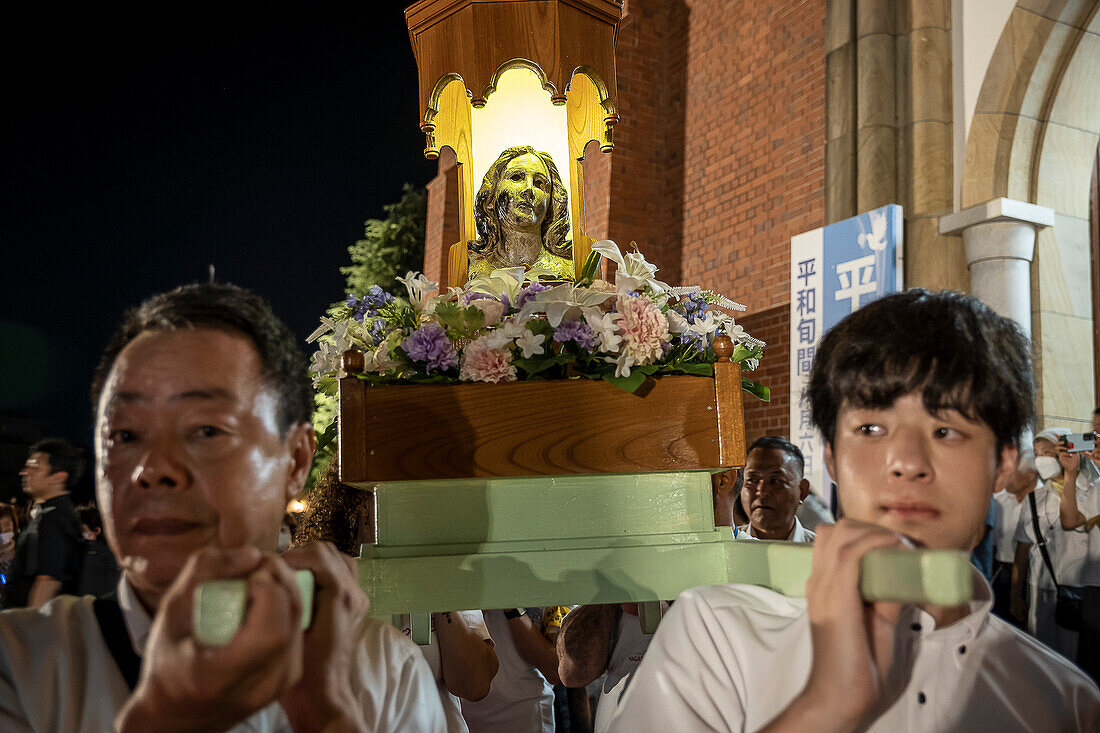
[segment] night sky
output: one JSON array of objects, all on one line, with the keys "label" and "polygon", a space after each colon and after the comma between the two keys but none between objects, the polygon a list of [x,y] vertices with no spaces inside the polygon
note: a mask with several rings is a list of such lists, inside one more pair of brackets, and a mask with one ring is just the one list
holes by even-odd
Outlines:
[{"label": "night sky", "polygon": [[251,14],[227,1],[218,7],[189,4],[148,6],[145,16],[98,3],[75,9],[50,4],[6,28],[3,209],[0,240],[0,413],[44,420],[46,432],[90,445],[89,381],[99,354],[123,311],[155,292],[207,277],[212,263],[219,278],[260,292],[304,339],[328,303],[343,297],[342,265],[350,264],[346,248],[362,235],[362,223],[399,198],[403,181],[423,185],[434,175],[435,165],[422,157],[415,66],[402,11],[405,1],[342,3],[340,10],[287,9],[272,3]]}]

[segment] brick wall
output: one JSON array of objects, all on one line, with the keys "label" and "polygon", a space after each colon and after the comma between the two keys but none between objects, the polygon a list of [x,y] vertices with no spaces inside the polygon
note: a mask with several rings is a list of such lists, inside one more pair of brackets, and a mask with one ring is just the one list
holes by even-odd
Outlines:
[{"label": "brick wall", "polygon": [[750,310],[740,321],[749,332],[767,342],[766,357],[753,377],[774,391],[770,405],[746,397],[746,427],[749,440],[764,434],[788,434],[789,384],[789,240],[794,235],[824,225],[824,43],[825,3],[803,0],[768,3],[731,3],[726,0],[631,0],[620,30],[616,57],[621,121],[615,130],[616,149],[612,155],[610,232],[621,245],[635,238],[668,282],[703,285],[747,304]]},{"label": "brick wall", "polygon": [[428,198],[424,263],[423,274],[429,279],[440,283],[442,288],[446,289],[447,277],[447,267],[449,246],[459,240],[458,221],[459,217],[458,202],[458,180],[455,155],[448,147],[440,151],[438,162],[438,173],[427,185]]},{"label": "brick wall", "polygon": [[745,428],[747,445],[757,438],[766,435],[777,435],[789,438],[789,323],[789,305],[783,305],[743,316],[738,321],[750,334],[766,342],[765,355],[754,372],[746,372],[745,376],[769,387],[772,391],[771,401],[766,403],[748,394],[744,395]]}]

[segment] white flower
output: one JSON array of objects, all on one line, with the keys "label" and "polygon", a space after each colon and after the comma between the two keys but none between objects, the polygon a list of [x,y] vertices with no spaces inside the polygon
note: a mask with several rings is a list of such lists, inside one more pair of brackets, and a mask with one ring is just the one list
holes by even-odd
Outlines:
[{"label": "white flower", "polygon": [[673,334],[680,334],[687,330],[690,324],[679,312],[670,309],[666,314],[669,326],[669,332]]},{"label": "white flower", "polygon": [[603,313],[599,311],[594,310],[583,313],[585,320],[598,339],[598,350],[615,353],[619,348],[622,338],[617,332],[618,323],[621,317],[618,313]]},{"label": "white flower", "polygon": [[690,331],[708,339],[711,337],[719,325],[719,320],[714,311],[708,310],[701,316],[696,316],[695,322],[688,327]]},{"label": "white flower", "polygon": [[725,328],[726,334],[733,340],[735,344],[743,343],[746,337],[746,333],[743,327],[738,324],[728,324]]},{"label": "white flower", "polygon": [[523,285],[525,275],[523,267],[497,268],[487,275],[476,277],[468,282],[463,292],[488,294],[498,299],[502,295],[507,295],[510,303],[514,303]]},{"label": "white flower", "polygon": [[409,302],[418,313],[424,309],[427,298],[427,294],[438,288],[438,282],[428,280],[423,274],[408,271],[404,277],[397,277],[396,280],[404,284],[408,293]]},{"label": "white flower", "polygon": [[624,257],[613,240],[601,240],[594,243],[590,248],[617,264],[616,277],[616,285],[620,293],[628,292],[632,290],[643,290],[647,288],[654,293],[661,295],[667,293],[670,287],[667,283],[655,279],[654,275],[658,271],[657,267],[647,262],[640,252],[629,253]]},{"label": "white flower", "polygon": [[502,349],[510,343],[511,339],[504,333],[500,330],[493,330],[478,339],[484,341],[488,348],[496,350]]},{"label": "white flower", "polygon": [[545,312],[551,325],[556,328],[566,317],[575,318],[581,313],[598,306],[609,298],[614,297],[614,293],[597,291],[583,287],[577,287],[572,284],[566,283],[538,293],[533,300],[524,305],[519,318],[526,319],[535,313]]},{"label": "white flower", "polygon": [[605,362],[616,364],[615,377],[629,377],[631,373],[631,367],[637,363],[634,357],[624,352],[617,357],[604,357]]},{"label": "white flower", "polygon": [[397,366],[397,362],[392,359],[388,345],[383,342],[373,353],[369,354],[365,366],[366,371],[381,373],[385,372]]},{"label": "white flower", "polygon": [[544,348],[542,344],[545,340],[546,336],[542,334],[536,334],[525,328],[522,333],[516,340],[516,346],[521,349],[524,358],[530,358],[536,354],[540,354],[544,352]]},{"label": "white flower", "polygon": [[511,318],[500,323],[496,331],[501,334],[506,338],[510,340],[518,339],[527,331],[526,326],[527,320],[517,318]]}]

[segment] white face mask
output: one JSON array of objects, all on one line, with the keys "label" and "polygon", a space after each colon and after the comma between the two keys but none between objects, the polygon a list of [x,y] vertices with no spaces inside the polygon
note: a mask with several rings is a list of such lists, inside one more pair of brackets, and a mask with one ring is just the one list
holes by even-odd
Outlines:
[{"label": "white face mask", "polygon": [[1057,458],[1048,456],[1035,456],[1035,468],[1040,478],[1044,481],[1056,477],[1063,472],[1062,466]]},{"label": "white face mask", "polygon": [[14,532],[0,532],[0,544],[6,544],[11,541],[14,536]]}]

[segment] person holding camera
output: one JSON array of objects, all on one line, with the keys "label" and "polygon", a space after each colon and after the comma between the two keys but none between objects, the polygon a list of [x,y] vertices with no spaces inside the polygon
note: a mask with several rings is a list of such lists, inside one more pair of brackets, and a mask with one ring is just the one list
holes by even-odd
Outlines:
[{"label": "person holding camera", "polygon": [[[1072,432],[1065,428],[1048,428],[1034,437],[1035,468],[1043,484],[1029,496],[1021,511],[1016,533],[1017,549],[1013,578],[1013,613],[1019,617],[1026,612],[1027,630],[1041,641],[1071,660],[1077,659],[1080,623],[1079,601],[1074,612],[1072,597],[1087,578],[1084,574],[1097,574],[1095,559],[1090,563],[1088,536],[1065,526],[1066,509],[1075,502],[1093,513],[1100,513],[1100,505],[1096,505],[1097,491],[1088,491],[1097,474],[1090,460],[1083,464],[1081,454],[1070,452],[1068,437]],[[1028,590],[1025,602],[1024,586]]]},{"label": "person holding camera", "polygon": [[[1080,545],[1083,555],[1078,576],[1080,604],[1080,635],[1076,656],[1077,663],[1096,680],[1100,679],[1100,473],[1094,460],[1096,450],[1096,433],[1075,436],[1084,446],[1063,439],[1056,447],[1059,463],[1063,470],[1066,485],[1076,484],[1077,491],[1063,490],[1059,505],[1061,526],[1068,534],[1070,542]],[[1094,413],[1093,418],[1094,427],[1100,420],[1100,414]],[[1087,436],[1093,438],[1091,448],[1083,439]]]}]

